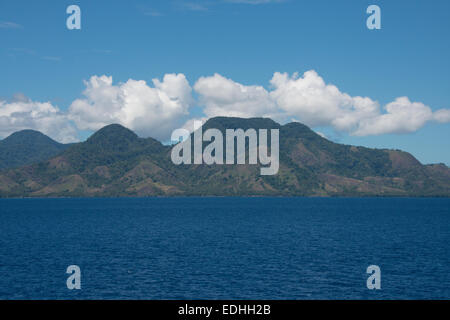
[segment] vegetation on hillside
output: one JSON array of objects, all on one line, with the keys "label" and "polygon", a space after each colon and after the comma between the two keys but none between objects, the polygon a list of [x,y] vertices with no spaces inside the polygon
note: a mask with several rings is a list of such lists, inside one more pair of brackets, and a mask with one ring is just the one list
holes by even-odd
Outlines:
[{"label": "vegetation on hillside", "polygon": [[215,128],[225,133],[225,129],[280,129],[280,168],[278,174],[271,176],[260,176],[260,165],[174,165],[170,158],[171,146],[165,146],[151,138],[144,139],[120,125],[109,125],[95,133],[85,142],[74,144],[56,156],[50,156],[48,160],[0,173],[0,197],[71,197],[164,196],[373,196],[450,196],[450,169],[444,165],[423,165],[408,153],[396,150],[374,149],[338,144],[323,138],[303,124],[291,123],[282,126],[270,119],[256,118],[249,119],[219,117],[208,120],[202,129]]},{"label": "vegetation on hillside", "polygon": [[0,141],[0,170],[18,167],[46,160],[60,153],[69,147],[69,145],[58,143],[47,136],[37,131],[31,130],[25,130],[16,132],[3,140]]}]

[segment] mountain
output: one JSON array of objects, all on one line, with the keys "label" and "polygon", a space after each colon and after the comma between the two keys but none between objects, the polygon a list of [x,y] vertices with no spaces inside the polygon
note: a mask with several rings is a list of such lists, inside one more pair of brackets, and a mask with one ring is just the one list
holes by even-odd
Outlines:
[{"label": "mountain", "polygon": [[49,159],[67,149],[69,145],[61,144],[53,140],[47,136],[37,131],[31,130],[23,130],[12,134],[3,140],[0,141],[0,170],[23,166]]},{"label": "mountain", "polygon": [[174,165],[170,159],[172,146],[165,146],[155,139],[138,137],[135,133],[119,125],[106,126],[91,136],[87,141],[72,145],[62,153],[45,161],[0,173],[0,197],[63,197],[173,196],[362,196],[450,196],[450,169],[443,164],[423,165],[408,153],[398,150],[376,149],[338,144],[321,137],[305,125],[299,123],[279,124],[270,119],[258,118],[248,119],[219,117],[208,120],[202,129],[215,128],[223,132],[227,129],[280,129],[280,167],[277,175],[260,176],[260,165],[208,165],[204,164],[188,165]]}]

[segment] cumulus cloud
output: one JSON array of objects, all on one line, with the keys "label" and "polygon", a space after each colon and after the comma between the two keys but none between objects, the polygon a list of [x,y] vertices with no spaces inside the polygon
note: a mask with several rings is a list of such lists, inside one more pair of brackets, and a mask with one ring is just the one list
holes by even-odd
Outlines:
[{"label": "cumulus cloud", "polygon": [[[162,141],[169,141],[172,131],[182,127],[192,131],[194,120],[205,120],[214,116],[255,117],[269,117],[281,123],[292,121],[302,122],[311,127],[331,127],[338,133],[347,133],[359,136],[415,132],[429,122],[450,123],[450,109],[442,109],[435,111],[423,103],[411,101],[408,97],[400,97],[383,106],[369,97],[353,96],[340,90],[334,85],[328,83],[312,69],[301,75],[275,72],[270,82],[269,90],[259,85],[247,85],[236,82],[219,74],[198,78],[192,89],[184,74],[166,74],[162,80],[154,79],[150,85],[146,81],[130,79],[124,83],[114,84],[111,76],[93,76],[84,83],[86,87],[80,98],[73,101],[66,112],[62,112],[55,106],[48,102],[35,102],[22,95],[17,95],[12,102],[0,101],[0,136],[5,136],[15,131],[29,128],[38,130],[61,142],[76,141],[76,129],[95,131],[109,124],[118,123],[133,130],[140,136],[157,138]],[[194,103],[200,107],[202,113],[190,112]],[[192,94],[194,88],[198,100],[194,101]]]},{"label": "cumulus cloud", "polygon": [[77,141],[77,133],[75,128],[68,119],[66,115],[60,111],[58,107],[54,106],[49,102],[33,102],[22,94],[16,94],[12,102],[0,101],[0,136],[3,138],[14,132],[26,129],[32,129],[37,130],[47,135],[60,142],[65,143]]},{"label": "cumulus cloud", "polygon": [[291,76],[286,73],[275,73],[270,82],[274,89],[270,94],[271,98],[275,101],[283,114],[297,118],[310,126],[327,126],[331,125],[341,131],[345,130],[349,131],[356,125],[361,118],[368,117],[375,115],[379,107],[377,103],[368,98],[360,97],[352,97],[346,93],[342,93],[336,86],[328,84],[314,71],[308,71],[300,78],[297,73]]},{"label": "cumulus cloud", "polygon": [[275,73],[271,81],[274,88],[270,96],[275,99],[281,110],[287,114],[297,117],[300,121],[312,126],[332,126],[335,130],[360,136],[385,134],[390,133],[407,133],[416,131],[425,125],[428,121],[450,122],[450,110],[444,109],[435,112],[428,106],[420,102],[412,102],[406,97],[400,97],[389,103],[381,110],[379,103],[368,97],[352,96],[339,90],[336,86],[327,83],[314,71],[306,71],[302,78],[295,74],[291,77],[286,74]]},{"label": "cumulus cloud", "polygon": [[329,126],[340,132],[345,132],[359,136],[384,134],[389,133],[406,133],[416,131],[430,121],[437,121],[443,123],[450,122],[450,109],[443,109],[433,112],[430,107],[418,102],[412,102],[406,97],[401,97],[381,108],[378,102],[368,97],[352,96],[339,90],[336,86],[327,83],[315,71],[311,70],[304,73],[301,77],[296,73],[292,75],[276,72],[270,81],[271,91],[259,86],[246,86],[217,74],[210,77],[203,77],[198,80],[194,87],[200,98],[200,103],[204,105],[204,112],[207,117],[220,116],[254,117],[259,116],[270,117],[282,122],[295,119],[312,127],[323,126]]},{"label": "cumulus cloud", "polygon": [[277,108],[275,103],[270,97],[269,93],[261,86],[246,86],[233,81],[218,74],[208,77],[202,77],[195,83],[194,88],[199,95],[200,99],[200,103],[203,107],[203,111],[207,117],[223,116],[238,117],[242,117],[246,118],[260,116],[269,116],[277,112]]},{"label": "cumulus cloud", "polygon": [[440,109],[433,113],[433,120],[442,123],[449,123],[450,121],[450,109]]},{"label": "cumulus cloud", "polygon": [[412,102],[406,97],[400,97],[385,106],[386,113],[382,114],[378,114],[373,117],[365,118],[361,118],[357,128],[353,133],[360,136],[371,135],[377,135],[387,133],[407,133],[416,131],[425,125],[428,121],[433,120],[434,116],[431,108],[419,102]]},{"label": "cumulus cloud", "polygon": [[163,140],[169,137],[172,130],[181,125],[186,119],[188,115],[188,110],[192,102],[191,87],[183,74],[166,74],[162,81],[153,78],[153,87],[149,86],[146,81],[129,79],[126,83],[113,84],[112,77],[104,76],[92,76],[89,81],[85,81],[86,88],[83,93],[84,97],[73,102],[69,109],[69,116],[81,130],[97,130],[108,124],[118,123],[137,132],[140,136],[149,136]]}]

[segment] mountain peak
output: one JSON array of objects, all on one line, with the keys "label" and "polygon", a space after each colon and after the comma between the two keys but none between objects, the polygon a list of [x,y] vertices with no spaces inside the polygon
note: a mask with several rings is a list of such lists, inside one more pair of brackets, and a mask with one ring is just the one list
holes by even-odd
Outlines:
[{"label": "mountain peak", "polygon": [[61,144],[42,133],[34,130],[22,130],[12,134],[0,142],[0,169],[11,168],[30,164],[44,160],[56,155],[66,149],[69,145]]},{"label": "mountain peak", "polygon": [[8,142],[13,142],[26,141],[33,142],[37,139],[44,140],[54,143],[58,143],[52,139],[39,131],[34,130],[30,129],[26,129],[24,130],[18,131],[13,133],[2,141],[3,143]]},{"label": "mountain peak", "polygon": [[245,118],[229,117],[225,117],[221,116],[208,119],[204,125],[204,129],[214,128],[219,130],[228,129],[241,129],[246,130],[251,128],[256,129],[273,129],[281,127],[278,123],[269,118]]},{"label": "mountain peak", "polygon": [[118,145],[126,143],[127,144],[135,141],[139,139],[135,133],[129,129],[119,124],[112,124],[106,126],[95,132],[92,136],[88,138],[87,142],[92,143],[97,143]]},{"label": "mountain peak", "polygon": [[323,138],[307,126],[301,123],[297,122],[291,122],[282,126],[283,133],[287,136],[291,138],[300,138],[320,140],[323,139]]}]

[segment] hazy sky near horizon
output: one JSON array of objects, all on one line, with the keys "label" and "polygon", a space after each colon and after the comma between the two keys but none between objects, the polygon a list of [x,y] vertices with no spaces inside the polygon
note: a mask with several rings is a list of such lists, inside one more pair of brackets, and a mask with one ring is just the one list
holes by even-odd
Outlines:
[{"label": "hazy sky near horizon", "polygon": [[[167,0],[163,1],[47,0],[36,1],[2,0],[0,7],[0,139],[19,129],[31,128],[42,131],[58,141],[67,142],[85,139],[90,133],[109,123],[121,123],[143,136],[151,136],[167,142],[174,128],[190,125],[193,119],[204,119],[218,115],[247,117],[268,116],[279,122],[301,121],[335,142],[381,148],[395,148],[410,152],[424,163],[443,162],[450,166],[450,0],[427,1],[303,0]],[[373,3],[381,7],[381,30],[368,30],[366,8]],[[68,30],[66,8],[74,3],[81,8],[81,30]]]}]

